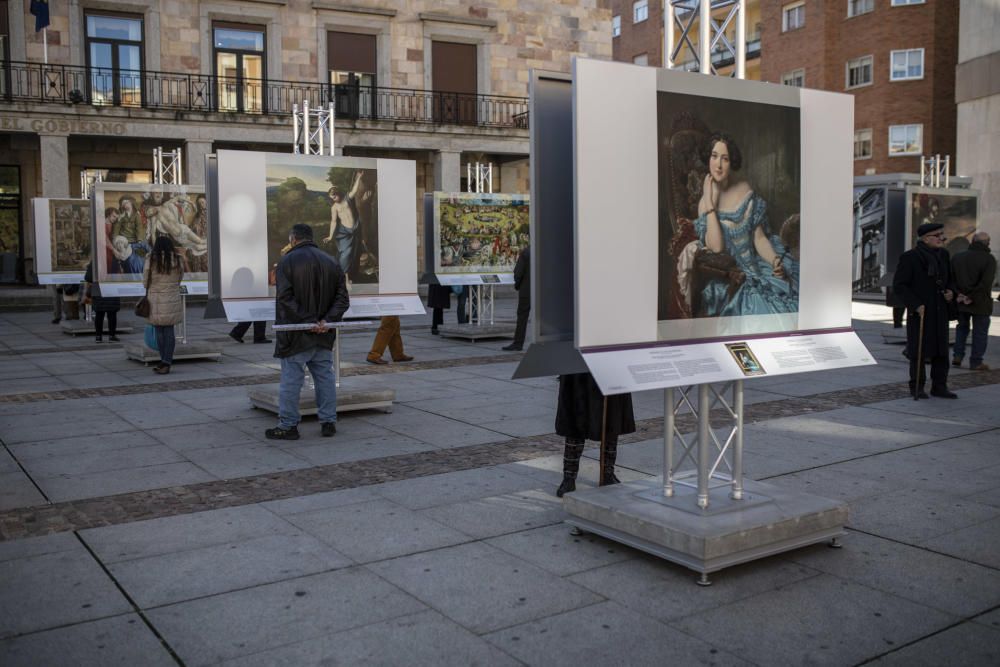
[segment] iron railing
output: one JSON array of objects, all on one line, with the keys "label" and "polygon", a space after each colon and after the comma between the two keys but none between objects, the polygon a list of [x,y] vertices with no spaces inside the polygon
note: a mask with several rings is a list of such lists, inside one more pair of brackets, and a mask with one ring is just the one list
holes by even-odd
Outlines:
[{"label": "iron railing", "polygon": [[527,127],[527,98],[363,86],[356,84],[327,84],[150,71],[122,70],[8,61],[2,64],[0,75],[0,100],[26,102],[74,104],[159,110],[289,115],[294,105],[307,101],[313,107],[335,104],[337,118],[360,119],[515,128]]}]

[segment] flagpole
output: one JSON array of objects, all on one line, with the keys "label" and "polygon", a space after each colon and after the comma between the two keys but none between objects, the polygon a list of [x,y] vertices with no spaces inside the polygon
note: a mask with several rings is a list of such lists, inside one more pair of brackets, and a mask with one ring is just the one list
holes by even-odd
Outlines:
[{"label": "flagpole", "polygon": [[43,56],[44,64],[48,65],[47,31],[47,27],[43,29]]}]

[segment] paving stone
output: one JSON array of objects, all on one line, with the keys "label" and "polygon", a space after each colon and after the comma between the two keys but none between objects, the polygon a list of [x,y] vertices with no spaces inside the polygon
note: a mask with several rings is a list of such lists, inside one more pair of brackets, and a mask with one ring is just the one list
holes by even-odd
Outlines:
[{"label": "paving stone", "polygon": [[364,502],[376,501],[382,499],[374,491],[372,487],[362,487],[307,495],[280,500],[264,502],[259,505],[281,516],[334,508]]},{"label": "paving stone", "polygon": [[119,471],[105,471],[86,474],[63,474],[57,477],[46,477],[35,480],[51,501],[59,502],[146,490],[193,484],[214,479],[212,475],[188,462],[180,462],[132,468],[126,476]]},{"label": "paving stone", "polygon": [[444,525],[395,503],[381,499],[355,504],[288,515],[287,520],[325,542],[355,561],[361,563],[377,561],[458,544],[469,540],[466,536]]},{"label": "paving stone", "polygon": [[751,665],[709,644],[656,621],[642,616],[613,602],[603,602],[516,626],[486,635],[486,639],[528,665],[566,666],[623,664],[656,667],[668,664],[691,665]]},{"label": "paving stone", "polygon": [[942,492],[930,494],[923,490],[908,489],[860,499],[854,502],[850,508],[849,527],[908,543],[925,542],[937,537],[1000,517],[1000,508],[982,505]]},{"label": "paving stone", "polygon": [[124,475],[137,468],[183,462],[185,459],[169,448],[158,444],[147,446],[77,454],[65,454],[58,457],[36,458],[24,462],[25,469],[35,480],[66,475],[78,476],[111,471],[119,471]]},{"label": "paving stone", "polygon": [[60,414],[58,419],[41,420],[35,415],[5,415],[0,421],[0,430],[3,434],[3,441],[9,445],[26,442],[32,442],[64,438],[72,435],[89,436],[129,431],[134,429],[133,425],[108,411],[92,410],[83,415],[68,415]]},{"label": "paving stone", "polygon": [[562,522],[567,517],[560,501],[553,494],[538,490],[529,490],[433,507],[419,513],[470,536],[479,539],[521,531]]},{"label": "paving stone", "polygon": [[250,655],[275,647],[329,636],[337,632],[412,614],[425,609],[422,604],[363,568],[349,568],[255,587],[154,609],[146,612],[151,621],[186,665],[206,665]]},{"label": "paving stone", "polygon": [[423,452],[434,449],[434,447],[414,439],[396,435],[378,435],[355,440],[341,441],[339,427],[335,438],[320,438],[322,444],[304,445],[298,442],[285,444],[284,449],[314,465],[326,465]]},{"label": "paving stone", "polygon": [[1000,517],[941,535],[932,539],[921,541],[920,545],[928,548],[992,568],[1000,569]]},{"label": "paving stone", "polygon": [[980,615],[973,619],[974,622],[984,625],[988,627],[1000,630],[1000,607],[990,612]]},{"label": "paving stone", "polygon": [[85,436],[73,435],[63,438],[10,445],[9,449],[22,461],[26,462],[38,459],[55,459],[67,456],[99,453],[150,446],[158,444],[157,440],[142,432],[133,430],[119,433],[110,433]]},{"label": "paving stone", "polygon": [[[864,586],[828,575],[820,575],[731,603],[723,607],[706,611],[673,621],[670,625],[709,642],[723,636],[730,652],[756,664],[856,664],[948,626],[956,621],[955,617]],[[757,618],[759,622],[747,623],[748,618]],[[761,641],[762,634],[766,634],[768,641]]]},{"label": "paving stone", "polygon": [[341,665],[371,665],[408,667],[412,665],[469,665],[512,666],[522,664],[500,650],[434,611],[424,611],[419,613],[373,624],[363,627],[280,647],[225,663],[231,665],[268,667],[275,664],[292,665],[299,667]]},{"label": "paving stone", "polygon": [[534,564],[550,572],[563,577],[638,557],[640,553],[624,545],[590,534],[575,536],[570,534],[570,525],[562,523],[513,533],[488,539],[487,543]]},{"label": "paving stone", "polygon": [[869,663],[881,667],[895,666],[918,667],[936,667],[942,665],[993,665],[1000,664],[1000,631],[967,622],[913,643]]},{"label": "paving stone", "polygon": [[0,641],[0,663],[8,667],[29,667],[67,665],[81,666],[85,665],[130,667],[137,664],[146,667],[170,667],[177,664],[157,638],[136,614],[125,614],[54,629]]},{"label": "paving stone", "polygon": [[488,468],[482,468],[426,477],[381,485],[376,490],[379,494],[399,504],[412,509],[420,509],[463,501],[530,489],[537,486],[535,480],[512,472]]},{"label": "paving stone", "polygon": [[19,470],[15,472],[0,473],[0,511],[16,508],[28,507],[46,504],[47,500],[24,472]]},{"label": "paving stone", "polygon": [[150,429],[146,429],[146,434],[176,451],[181,452],[233,445],[251,444],[263,438],[255,438],[228,424],[213,422],[207,422],[198,424]]},{"label": "paving stone", "polygon": [[0,640],[23,634],[131,611],[131,606],[88,552],[78,545],[77,549],[48,553],[0,562],[0,581],[5,582],[0,588]]},{"label": "paving stone", "polygon": [[[476,633],[485,633],[594,603],[602,599],[588,591],[511,555],[482,543],[472,543],[372,564],[367,567],[451,619]],[[490,600],[484,608],[482,600]]]},{"label": "paving stone", "polygon": [[20,559],[53,553],[78,550],[80,546],[78,539],[71,533],[61,533],[54,535],[22,539],[22,540],[0,542],[0,562]]},{"label": "paving stone", "polygon": [[184,455],[193,463],[217,478],[226,479],[279,472],[309,467],[309,463],[301,457],[289,452],[260,443],[247,443],[233,446],[184,451]]}]

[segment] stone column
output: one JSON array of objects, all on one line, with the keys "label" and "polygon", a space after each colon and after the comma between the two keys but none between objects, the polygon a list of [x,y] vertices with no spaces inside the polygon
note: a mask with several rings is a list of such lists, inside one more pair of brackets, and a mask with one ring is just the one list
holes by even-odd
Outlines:
[{"label": "stone column", "polygon": [[460,192],[461,166],[461,152],[453,151],[439,151],[434,156],[434,191],[453,192]]},{"label": "stone column", "polygon": [[66,198],[70,196],[69,180],[68,137],[64,135],[43,135],[39,135],[42,188],[41,196],[45,197]]},{"label": "stone column", "polygon": [[205,156],[213,152],[213,144],[209,141],[199,141],[187,140],[183,146],[182,157],[184,172],[183,176],[185,184],[192,185],[205,186]]}]

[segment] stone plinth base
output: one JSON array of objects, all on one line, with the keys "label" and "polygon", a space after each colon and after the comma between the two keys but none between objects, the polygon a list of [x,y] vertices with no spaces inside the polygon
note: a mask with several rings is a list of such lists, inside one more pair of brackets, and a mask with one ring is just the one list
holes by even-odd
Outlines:
[{"label": "stone plinth base", "polygon": [[[95,322],[82,320],[64,320],[60,323],[63,333],[73,336],[80,335],[96,335]],[[133,327],[131,323],[127,322],[123,322],[119,320],[116,330],[117,335],[133,333]],[[109,335],[107,324],[105,321],[105,336]]]},{"label": "stone plinth base", "polygon": [[[392,405],[395,399],[395,392],[391,389],[353,389],[342,384],[337,389],[337,413],[369,409],[377,409],[388,413],[392,411]],[[254,386],[247,393],[253,407],[278,414],[278,384]],[[318,414],[314,388],[307,385],[302,388],[299,404],[300,413],[304,416]]]},{"label": "stone plinth base", "polygon": [[[221,360],[222,350],[220,346],[211,343],[193,342],[183,343],[178,340],[176,343],[173,357],[174,361],[180,360],[207,359]],[[160,361],[159,352],[148,347],[143,342],[137,343],[128,343],[123,346],[127,358],[147,364]]]},{"label": "stone plinth base", "polygon": [[704,574],[749,561],[834,538],[843,534],[849,508],[845,503],[757,482],[746,481],[744,501],[728,499],[728,489],[713,489],[709,508],[702,510],[696,506],[696,490],[685,487],[677,487],[673,498],[662,497],[662,479],[631,482],[575,492],[564,496],[564,508],[571,515],[567,522],[580,528],[647,552]]},{"label": "stone plinth base", "polygon": [[515,326],[512,322],[479,325],[471,324],[439,325],[438,330],[441,337],[458,338],[472,340],[499,338],[514,338]]}]

